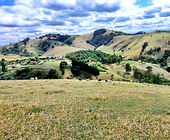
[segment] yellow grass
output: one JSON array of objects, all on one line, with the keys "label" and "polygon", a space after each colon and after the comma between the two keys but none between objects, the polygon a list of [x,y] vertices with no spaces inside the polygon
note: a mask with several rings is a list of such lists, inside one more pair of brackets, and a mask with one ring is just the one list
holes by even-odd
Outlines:
[{"label": "yellow grass", "polygon": [[36,81],[0,81],[0,139],[11,139],[15,140],[22,139],[65,139],[63,140],[72,139],[88,139],[118,139],[122,140],[125,139],[129,140],[134,139],[168,140],[170,135],[170,119],[169,115],[170,111],[170,87],[166,86],[150,85],[146,84],[128,83],[119,82],[109,83],[93,81],[63,80],[38,80]]},{"label": "yellow grass", "polygon": [[0,60],[3,59],[7,60],[8,61],[16,60],[17,59],[21,57],[17,55],[11,55],[13,54],[9,55],[1,55],[0,53]]},{"label": "yellow grass", "polygon": [[64,56],[69,53],[74,52],[81,50],[82,49],[74,47],[66,46],[58,46],[52,49],[50,49],[43,55],[48,56],[56,56],[54,57]]},{"label": "yellow grass", "polygon": [[143,42],[148,42],[149,45],[146,50],[153,48],[161,47],[162,50],[168,49],[165,44],[170,40],[170,33],[162,32],[158,33],[154,33],[141,35],[125,35],[114,37],[113,42],[113,43],[108,46],[102,46],[97,49],[100,50],[106,53],[113,54],[113,50],[117,51],[115,52],[120,51],[122,53],[120,50],[123,46],[127,46],[124,49],[123,56],[126,56],[127,60],[129,58],[138,57],[140,54],[142,46],[145,43]]},{"label": "yellow grass", "polygon": [[78,47],[76,48],[89,49],[94,49],[94,46],[91,45],[86,42],[86,41],[91,39],[92,35],[90,34],[86,34],[88,35],[76,36],[74,41],[73,42],[73,46]]}]

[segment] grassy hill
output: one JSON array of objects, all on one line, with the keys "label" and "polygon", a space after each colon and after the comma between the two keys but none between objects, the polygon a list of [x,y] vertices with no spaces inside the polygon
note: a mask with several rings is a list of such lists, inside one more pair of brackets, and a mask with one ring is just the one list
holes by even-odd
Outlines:
[{"label": "grassy hill", "polygon": [[[77,35],[71,36],[71,35],[49,34],[45,35],[35,39],[30,39],[28,38],[17,43],[8,45],[2,48],[1,51],[2,54],[13,54],[23,56],[39,56],[39,55],[43,56],[44,54],[50,56],[48,55],[57,56],[62,56],[66,54],[70,49],[71,53],[76,48],[80,48],[77,50],[84,49],[95,49],[100,50],[104,52],[112,54],[115,53],[123,55],[127,59],[135,58],[139,57],[140,54],[142,49],[142,45],[146,42],[148,42],[148,47],[144,50],[143,55],[148,55],[148,51],[149,53],[149,57],[154,57],[156,58],[163,57],[165,49],[166,50],[170,50],[170,32],[157,32],[141,34],[128,35],[128,34],[121,32],[112,31],[112,30],[101,29],[92,33],[84,35]],[[67,46],[72,47],[69,49],[63,49],[62,46]],[[155,51],[159,48],[160,48],[160,52]]]},{"label": "grassy hill", "polygon": [[[116,64],[113,64],[100,62],[101,58],[96,59],[89,59],[90,56],[94,56],[98,57],[99,54],[86,54],[82,57],[81,55],[76,57],[80,59],[85,58],[90,61],[89,65],[96,68],[100,71],[99,79],[107,80],[114,76],[113,80],[135,80],[132,78],[134,67],[142,71],[146,71],[147,66],[152,66],[152,73],[157,74],[163,75],[166,79],[170,79],[170,74],[167,72],[169,68],[170,48],[170,32],[159,32],[136,34],[127,34],[122,32],[118,32],[111,30],[101,29],[89,34],[81,35],[67,35],[53,34],[49,34],[33,39],[27,38],[21,41],[14,44],[10,44],[1,48],[0,52],[0,59],[4,58],[8,61],[20,59],[27,59],[43,57],[47,60],[38,60],[34,59],[33,61],[29,60],[25,60],[22,65],[17,62],[8,65],[9,69],[13,71],[23,67],[30,66],[31,63],[36,63],[34,67],[42,67],[45,62],[51,57],[54,57],[55,60],[49,60],[50,61],[55,61],[58,65],[58,59],[61,58],[67,61],[64,57],[68,54],[82,50],[95,50],[103,52],[112,55],[109,59],[111,60],[115,54],[118,56],[120,55],[123,56],[123,62],[119,63],[116,60]],[[125,66],[128,62],[131,65],[132,71],[129,76],[126,73]],[[59,65],[54,68],[58,69]],[[18,67],[14,67],[16,63]],[[70,77],[65,75],[62,77]],[[48,66],[52,65],[53,66],[50,62]],[[148,44],[145,47],[144,44]],[[106,58],[102,58],[104,60]],[[11,73],[9,70],[9,74]]]},{"label": "grassy hill", "polygon": [[145,84],[129,83],[119,82],[109,83],[93,81],[63,80],[40,80],[36,81],[0,81],[0,88],[0,139],[76,139],[82,140],[87,139],[154,139],[169,140],[170,116],[169,118],[170,110],[170,86],[162,86]]},{"label": "grassy hill", "polygon": [[104,45],[101,46],[97,49],[103,51],[107,53],[111,53],[112,54],[116,52],[117,53],[121,54],[127,58],[127,59],[136,57],[140,57],[139,56],[141,52],[142,45],[146,42],[148,42],[148,46],[144,52],[144,54],[150,50],[151,49],[152,49],[160,47],[161,49],[160,53],[156,53],[152,56],[160,57],[163,55],[165,50],[170,50],[170,44],[168,43],[170,40],[170,33],[168,32],[155,32],[157,33],[152,33],[137,35],[122,35],[115,37],[112,41],[113,43],[106,46]]},{"label": "grassy hill", "polygon": [[56,46],[58,47],[50,48],[46,53],[45,51],[44,56],[48,56],[51,57],[49,56],[56,57],[62,57],[69,53],[75,52],[80,50],[84,50],[83,49],[74,47],[66,46]]}]

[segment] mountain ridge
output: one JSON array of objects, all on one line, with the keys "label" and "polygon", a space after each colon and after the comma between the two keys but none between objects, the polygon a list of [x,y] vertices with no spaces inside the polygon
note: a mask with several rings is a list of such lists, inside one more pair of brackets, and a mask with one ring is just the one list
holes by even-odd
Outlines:
[{"label": "mountain ridge", "polygon": [[[27,38],[19,42],[12,44],[7,45],[0,48],[0,52],[5,55],[12,54],[22,56],[41,56],[45,55],[50,56],[51,53],[53,57],[54,56],[60,56],[60,52],[62,57],[66,55],[66,53],[61,52],[60,48],[68,53],[70,52],[77,51],[83,49],[87,49],[104,51],[106,53],[117,53],[122,55],[128,59],[133,58],[139,57],[141,52],[142,46],[145,42],[148,42],[148,46],[144,52],[142,53],[146,55],[149,51],[151,53],[149,54],[154,54],[153,57],[160,57],[165,50],[169,50],[170,42],[170,32],[166,31],[160,31],[149,33],[141,32],[141,31],[135,34],[129,34],[122,32],[112,30],[104,29],[104,28],[95,31],[91,33],[82,35],[70,35],[54,34],[52,33],[41,36],[34,39]],[[160,50],[160,54],[154,53],[154,49],[155,50],[159,48]],[[57,49],[55,48],[58,47]],[[77,48],[79,49],[74,49]]]}]

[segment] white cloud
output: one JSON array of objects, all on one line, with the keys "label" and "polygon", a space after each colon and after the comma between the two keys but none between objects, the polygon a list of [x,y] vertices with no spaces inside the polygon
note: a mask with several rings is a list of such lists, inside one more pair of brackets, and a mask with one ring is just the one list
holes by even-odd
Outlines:
[{"label": "white cloud", "polygon": [[[146,31],[160,29],[170,29],[170,17],[167,15],[170,10],[170,0],[152,0],[152,5],[145,7],[140,7],[139,5],[135,5],[136,0],[15,0],[15,5],[11,6],[0,6],[0,13],[0,21],[0,44],[4,44],[6,35],[10,39],[8,40],[16,41],[25,37],[30,36],[34,36],[47,33],[54,32],[56,33],[79,34],[90,32],[96,29],[103,28],[107,28],[115,30],[119,30],[129,32],[133,32],[142,30]],[[162,17],[160,17],[160,13],[164,13]],[[6,40],[7,44],[10,41]],[[125,22],[119,22],[123,20]]]},{"label": "white cloud", "polygon": [[162,7],[166,6],[165,7],[169,6],[170,8],[170,0],[152,0],[153,5],[156,6],[162,6],[160,7],[164,6]]}]

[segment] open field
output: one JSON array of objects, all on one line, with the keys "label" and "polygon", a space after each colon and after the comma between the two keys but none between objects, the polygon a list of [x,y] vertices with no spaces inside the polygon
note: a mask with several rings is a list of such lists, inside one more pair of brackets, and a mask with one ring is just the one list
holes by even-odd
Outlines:
[{"label": "open field", "polygon": [[63,140],[72,139],[119,139],[121,140],[126,139],[135,139],[168,140],[170,137],[170,86],[164,86],[144,84],[117,82],[111,83],[92,81],[64,80],[38,80],[36,81],[0,81],[0,139],[65,139]]}]

